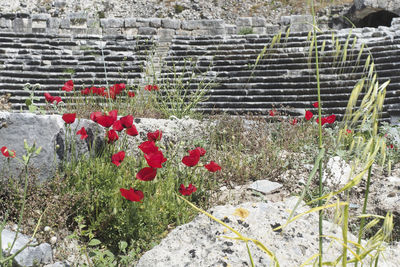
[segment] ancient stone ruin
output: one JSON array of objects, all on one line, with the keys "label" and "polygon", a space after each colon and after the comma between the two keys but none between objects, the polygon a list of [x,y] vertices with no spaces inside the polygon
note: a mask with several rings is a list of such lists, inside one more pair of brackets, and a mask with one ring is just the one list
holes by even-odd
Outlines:
[{"label": "ancient stone ruin", "polygon": [[[67,80],[73,79],[78,89],[88,86],[103,86],[121,82],[135,85],[140,88],[150,81],[147,74],[150,69],[160,77],[171,78],[176,73],[188,81],[190,90],[196,90],[200,83],[211,83],[208,101],[199,104],[198,109],[206,113],[225,112],[232,114],[252,113],[264,115],[274,108],[292,116],[301,115],[316,99],[316,80],[312,54],[310,50],[311,41],[309,32],[312,27],[304,22],[310,22],[310,16],[295,16],[283,18],[285,22],[281,26],[266,24],[263,18],[238,18],[236,25],[226,24],[221,20],[200,20],[184,21],[156,18],[90,19],[81,14],[72,14],[66,18],[55,18],[45,14],[3,14],[1,20],[0,43],[1,63],[0,85],[1,93],[11,93],[12,108],[18,110],[26,108],[25,101],[31,93],[23,89],[25,84],[40,84],[33,94],[40,98],[39,105],[44,105],[44,91],[58,96],[61,87]],[[350,93],[357,81],[368,73],[365,63],[369,56],[374,61],[378,79],[382,83],[390,78],[383,116],[385,120],[395,120],[400,113],[399,95],[400,77],[396,70],[399,63],[400,19],[394,18],[391,22],[391,27],[345,29],[324,31],[317,35],[320,52],[321,90],[325,113],[343,115]],[[253,34],[242,35],[236,34],[246,28],[252,29]]]}]

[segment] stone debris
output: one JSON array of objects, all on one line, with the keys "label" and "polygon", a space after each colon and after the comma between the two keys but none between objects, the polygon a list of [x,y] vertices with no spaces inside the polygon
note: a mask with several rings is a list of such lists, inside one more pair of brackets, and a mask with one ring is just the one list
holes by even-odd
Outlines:
[{"label": "stone debris", "polygon": [[274,192],[283,186],[281,184],[274,182],[272,182],[268,180],[258,180],[254,182],[247,188],[253,190],[260,192],[264,194],[269,194]]},{"label": "stone debris", "polygon": [[[288,210],[292,209],[297,200],[295,196],[280,202],[274,202],[243,203],[236,206],[219,206],[212,208],[209,212],[218,219],[232,227],[246,237],[257,239],[275,254],[281,266],[299,266],[307,259],[318,252],[318,213],[308,214],[293,222],[282,231],[273,231],[277,227],[285,224],[289,214]],[[234,237],[237,236],[218,223],[214,222],[204,215],[199,215],[190,223],[177,227],[158,245],[151,250],[145,253],[139,261],[136,267],[191,266],[249,266],[250,264],[245,243],[223,237],[223,236]],[[383,252],[386,257],[382,257],[381,266],[398,266],[398,259],[400,255],[399,244],[389,247]],[[329,245],[331,240],[327,238],[324,242],[325,260],[327,261],[336,259],[341,253],[341,247],[336,241]],[[271,259],[253,244],[249,242],[249,246],[254,262],[261,266],[271,266]],[[341,228],[327,221],[324,221],[326,235],[334,236],[342,239]],[[305,212],[310,207],[301,206],[297,212]],[[356,237],[349,233],[349,240],[356,241]],[[364,263],[369,262],[365,259]]]},{"label": "stone debris", "polygon": [[324,169],[323,178],[323,182],[325,182],[329,188],[335,188],[342,187],[348,183],[351,173],[351,168],[349,164],[348,164],[338,156],[336,156],[329,159],[327,164],[325,168]]},{"label": "stone debris", "polygon": [[[52,250],[51,245],[47,243],[43,243],[38,246],[36,239],[35,239],[29,244],[36,245],[36,246],[26,248],[14,258],[14,265],[24,267],[37,266],[37,264],[47,264],[52,262]],[[2,242],[1,247],[3,253],[6,253],[13,242],[16,234],[15,232],[5,229],[1,232]],[[30,237],[20,233],[18,236],[14,246],[11,252],[11,255],[15,253],[24,246],[30,241]]]}]

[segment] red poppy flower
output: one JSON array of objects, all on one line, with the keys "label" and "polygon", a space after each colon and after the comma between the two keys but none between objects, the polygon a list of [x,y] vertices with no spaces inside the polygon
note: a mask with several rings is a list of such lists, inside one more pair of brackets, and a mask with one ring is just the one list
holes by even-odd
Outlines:
[{"label": "red poppy flower", "polygon": [[189,186],[185,188],[186,187],[182,184],[181,183],[179,190],[179,192],[183,195],[187,196],[192,194],[192,193],[196,192],[197,188],[191,184],[187,185]]},{"label": "red poppy flower", "polygon": [[308,121],[313,117],[313,113],[310,111],[306,111],[305,115],[305,119]]},{"label": "red poppy flower", "polygon": [[121,84],[116,84],[110,87],[109,92],[109,96],[107,93],[106,96],[107,98],[108,96],[112,98],[113,99],[115,99],[116,95],[119,95],[126,87],[124,83],[119,83]]},{"label": "red poppy flower", "polygon": [[346,135],[349,134],[353,133],[352,132],[352,130],[348,129],[346,129]]},{"label": "red poppy flower", "polygon": [[126,134],[130,136],[137,136],[139,134],[137,130],[135,125],[131,125],[133,126],[127,129],[126,130]]},{"label": "red poppy flower", "polygon": [[119,139],[119,137],[116,131],[112,129],[108,131],[107,134],[108,139],[108,143],[113,143]]},{"label": "red poppy flower", "polygon": [[163,151],[157,151],[153,153],[145,154],[144,156],[149,166],[155,168],[162,168],[162,163],[166,162],[167,160],[164,156],[162,152]]},{"label": "red poppy flower", "polygon": [[215,172],[221,170],[221,168],[218,164],[213,161],[210,161],[210,163],[203,166],[207,169],[207,170],[211,172]]},{"label": "red poppy flower", "polygon": [[319,104],[318,101],[316,102],[314,102],[313,105],[315,108],[318,108]]},{"label": "red poppy flower", "polygon": [[157,85],[146,85],[144,88],[145,90],[150,91],[158,91],[159,89]]},{"label": "red poppy flower", "polygon": [[90,119],[95,122],[97,122],[98,117],[102,116],[104,114],[101,112],[92,112],[90,115]]},{"label": "red poppy flower", "polygon": [[10,158],[14,158],[16,157],[16,153],[15,150],[10,150],[5,146],[4,145],[1,149],[2,154],[6,157]]},{"label": "red poppy flower", "polygon": [[50,94],[46,92],[45,94],[44,92],[45,99],[47,102],[52,103],[53,99],[53,98]]},{"label": "red poppy flower", "polygon": [[44,92],[45,99],[47,102],[52,103],[56,102],[57,104],[62,101],[61,97],[58,96],[54,97],[50,95],[50,94],[46,92],[45,94]]},{"label": "red poppy flower", "polygon": [[61,97],[57,96],[56,96],[54,97],[53,98],[53,104],[55,101],[57,105],[59,102],[63,102],[62,101]]},{"label": "red poppy flower", "polygon": [[150,167],[147,167],[143,168],[137,173],[136,178],[143,181],[149,181],[153,180],[156,176],[157,172],[157,169],[155,168]]},{"label": "red poppy flower", "polygon": [[118,110],[112,110],[109,112],[109,116],[113,117],[115,121],[117,120],[118,112]]},{"label": "red poppy flower", "polygon": [[276,110],[274,109],[275,110],[270,110],[269,113],[270,116],[275,116],[276,114]]},{"label": "red poppy flower", "polygon": [[97,123],[106,128],[108,128],[112,126],[117,119],[117,118],[113,116],[101,115],[95,117]]},{"label": "red poppy flower", "polygon": [[141,201],[144,197],[144,195],[142,191],[133,189],[133,188],[128,189],[120,188],[120,192],[123,197],[130,201],[135,202],[141,202]]},{"label": "red poppy flower", "polygon": [[[322,117],[321,120],[321,125],[323,126],[326,122],[326,117]],[[319,122],[319,118],[317,118],[316,121],[317,125]]]},{"label": "red poppy flower", "polygon": [[155,132],[151,132],[147,133],[147,137],[149,141],[153,141],[155,142],[159,140],[161,140],[162,135],[162,131],[156,130]]},{"label": "red poppy flower", "polygon": [[135,97],[135,93],[131,91],[128,91],[128,97],[133,98],[131,97]]},{"label": "red poppy flower", "polygon": [[[336,120],[336,116],[335,115],[331,115],[327,117],[322,117],[321,120],[321,125],[323,125],[327,123],[329,124],[333,124],[335,121]],[[318,119],[317,117],[316,122],[319,123],[319,118]]]},{"label": "red poppy flower", "polygon": [[298,122],[298,121],[295,117],[294,119],[290,121],[291,126],[292,125],[296,125]]},{"label": "red poppy flower", "polygon": [[72,80],[70,80],[66,82],[62,88],[62,90],[69,92],[73,90],[74,84]]},{"label": "red poppy flower", "polygon": [[116,165],[116,166],[120,166],[120,165],[124,159],[125,155],[125,152],[123,151],[121,151],[117,153],[112,155],[111,159],[112,163]]},{"label": "red poppy flower", "polygon": [[126,115],[128,116],[121,117],[120,120],[122,124],[123,127],[128,128],[132,127],[133,123],[133,116],[131,115]]},{"label": "red poppy flower", "polygon": [[204,148],[200,147],[196,147],[195,149],[199,150],[200,154],[200,157],[204,156],[206,152],[206,150]]},{"label": "red poppy flower", "polygon": [[186,166],[191,167],[195,166],[199,162],[200,156],[200,151],[198,149],[194,149],[189,151],[189,156],[184,156],[182,159],[182,164],[183,162]]},{"label": "red poppy flower", "polygon": [[148,154],[157,152],[160,149],[156,146],[154,141],[146,141],[142,143],[137,147],[145,154]]},{"label": "red poppy flower", "polygon": [[76,113],[65,113],[62,117],[62,118],[66,124],[71,124],[75,121],[76,115]]},{"label": "red poppy flower", "polygon": [[112,126],[112,129],[116,131],[121,132],[124,128],[120,120],[118,120],[114,122]]},{"label": "red poppy flower", "polygon": [[81,95],[89,95],[91,91],[91,89],[87,87],[88,88],[86,88],[82,90],[81,91]]},{"label": "red poppy flower", "polygon": [[333,124],[334,123],[336,119],[336,115],[332,114],[334,115],[329,115],[331,116],[326,117],[326,123],[331,124]]},{"label": "red poppy flower", "polygon": [[85,128],[83,127],[79,130],[78,130],[76,134],[79,135],[81,135],[81,140],[83,140],[87,138],[88,136]]}]

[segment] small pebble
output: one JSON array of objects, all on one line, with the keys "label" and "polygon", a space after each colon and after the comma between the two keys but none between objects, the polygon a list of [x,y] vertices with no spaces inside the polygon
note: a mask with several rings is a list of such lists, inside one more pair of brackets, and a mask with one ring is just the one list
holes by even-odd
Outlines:
[{"label": "small pebble", "polygon": [[50,238],[50,242],[53,246],[57,241],[57,238],[58,237],[54,236]]},{"label": "small pebble", "polygon": [[47,232],[48,232],[52,229],[48,226],[46,226],[45,228],[44,226],[44,231]]}]

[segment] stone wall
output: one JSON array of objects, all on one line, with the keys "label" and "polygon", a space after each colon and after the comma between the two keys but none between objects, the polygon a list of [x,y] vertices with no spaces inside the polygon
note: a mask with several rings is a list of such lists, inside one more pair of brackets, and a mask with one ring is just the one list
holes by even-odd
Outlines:
[{"label": "stone wall", "polygon": [[53,17],[49,14],[32,14],[16,13],[14,14],[0,14],[0,31],[5,32],[32,33],[66,34],[77,35],[123,35],[127,37],[132,37],[138,35],[147,35],[158,36],[160,41],[171,41],[174,35],[187,36],[216,35],[226,35],[239,34],[244,31],[249,31],[256,34],[275,34],[280,30],[285,30],[288,26],[292,25],[291,31],[294,32],[311,30],[311,26],[306,24],[312,22],[312,17],[305,15],[284,16],[278,24],[268,24],[266,19],[262,17],[239,17],[234,24],[228,24],[223,19],[205,20],[183,20],[163,18],[107,18],[101,19],[88,17],[86,13],[72,13],[65,17]]}]

